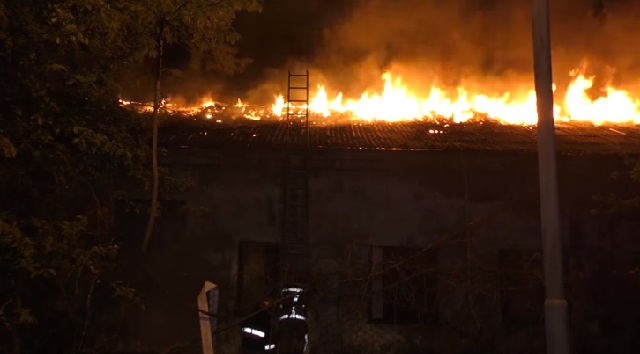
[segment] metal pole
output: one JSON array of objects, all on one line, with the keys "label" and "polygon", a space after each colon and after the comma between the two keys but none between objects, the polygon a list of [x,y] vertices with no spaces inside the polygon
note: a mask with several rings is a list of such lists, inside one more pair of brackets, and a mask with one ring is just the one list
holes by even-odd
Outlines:
[{"label": "metal pole", "polygon": [[534,70],[538,117],[538,151],[541,229],[546,297],[544,305],[545,311],[547,354],[569,354],[568,314],[567,302],[564,296],[562,266],[562,246],[561,242],[559,208],[556,163],[556,146],[554,126],[554,103],[553,99],[548,0],[533,0],[532,15]]},{"label": "metal pole", "polygon": [[290,124],[291,98],[291,70],[288,70],[287,96],[286,111],[286,143],[288,149],[292,144],[290,141]]},{"label": "metal pole", "polygon": [[309,74],[309,70],[306,70],[306,122],[306,139],[307,149],[308,149],[310,144],[309,125],[309,114],[310,110],[309,105],[309,101],[310,97],[309,92],[309,85],[310,81]]}]

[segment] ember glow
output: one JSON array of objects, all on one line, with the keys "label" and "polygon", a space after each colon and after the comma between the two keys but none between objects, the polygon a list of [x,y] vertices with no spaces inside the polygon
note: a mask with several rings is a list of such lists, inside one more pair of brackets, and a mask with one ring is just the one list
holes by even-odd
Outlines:
[{"label": "ember glow", "polygon": [[[379,89],[364,91],[359,98],[345,98],[341,92],[332,91],[324,85],[318,85],[310,100],[309,110],[315,118],[328,121],[338,117],[353,120],[371,121],[446,120],[455,123],[461,123],[474,119],[484,119],[512,125],[535,125],[537,121],[536,98],[534,91],[514,93],[508,92],[497,95],[469,91],[460,86],[455,94],[436,86],[431,87],[426,96],[420,97],[404,84],[401,78],[387,72],[382,75]],[[590,122],[596,125],[609,124],[640,124],[640,101],[626,91],[607,86],[602,97],[591,99],[587,93],[592,86],[594,78],[586,76],[582,71],[572,71],[570,83],[563,97],[556,96],[555,117],[557,121],[571,122],[573,121]],[[261,107],[248,105],[239,99],[233,108],[236,115],[252,120],[269,119],[282,119],[286,116],[287,104],[285,97],[281,94],[276,96],[271,107]],[[218,104],[209,99],[204,99],[199,106],[174,110],[194,113],[209,109],[206,118],[213,119],[210,108]],[[292,113],[306,111],[306,105],[290,103]]]}]

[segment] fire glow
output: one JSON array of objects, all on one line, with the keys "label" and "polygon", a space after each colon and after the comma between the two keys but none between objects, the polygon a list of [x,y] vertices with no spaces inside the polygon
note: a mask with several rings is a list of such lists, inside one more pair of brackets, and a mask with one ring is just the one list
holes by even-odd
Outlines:
[{"label": "fire glow", "polygon": [[[405,85],[400,77],[395,77],[388,72],[381,76],[381,89],[363,92],[359,98],[347,98],[340,92],[330,96],[326,86],[318,84],[316,92],[312,92],[308,108],[311,114],[323,120],[329,121],[333,118],[339,117],[362,121],[397,121],[446,119],[454,123],[461,123],[474,119],[484,119],[512,125],[535,125],[537,121],[536,96],[533,90],[516,94],[508,92],[498,95],[472,92],[459,86],[456,95],[448,95],[448,91],[436,86],[432,86],[425,97],[418,96]],[[607,85],[603,96],[593,99],[586,93],[592,88],[594,77],[585,76],[583,72],[575,70],[570,73],[571,80],[562,98],[556,94],[555,117],[556,121],[571,122],[589,122],[595,125],[612,124],[640,124],[640,101],[627,92]],[[286,116],[287,102],[282,94],[276,96],[271,107],[262,107],[250,106],[239,99],[234,106],[244,118],[253,120],[268,119],[282,119]],[[189,112],[198,112],[214,103],[211,99],[203,99],[200,106],[180,109]],[[307,109],[306,105],[290,103],[292,114]],[[206,118],[211,119],[213,115],[207,114]]]},{"label": "fire glow", "polygon": [[[324,86],[319,85],[315,95],[309,104],[310,111],[328,118],[336,114],[348,114],[355,119],[366,120],[399,121],[442,118],[449,119],[456,123],[461,123],[479,117],[498,121],[504,124],[525,125],[535,125],[537,121],[536,96],[533,90],[518,98],[509,93],[497,96],[469,92],[463,88],[458,88],[457,98],[448,97],[445,91],[438,87],[432,87],[427,97],[419,97],[412,93],[403,83],[401,78],[394,78],[389,72],[382,75],[383,87],[381,93],[363,92],[359,99],[344,99],[341,92],[330,99]],[[575,71],[571,73],[572,79],[564,97],[554,106],[556,120],[590,122],[597,126],[605,123],[624,124],[640,124],[640,101],[630,96],[628,92],[607,86],[606,95],[593,100],[587,95],[587,91],[592,87],[594,78],[586,76],[579,72]],[[284,114],[286,105],[282,96],[278,96],[273,106],[273,112]]]}]

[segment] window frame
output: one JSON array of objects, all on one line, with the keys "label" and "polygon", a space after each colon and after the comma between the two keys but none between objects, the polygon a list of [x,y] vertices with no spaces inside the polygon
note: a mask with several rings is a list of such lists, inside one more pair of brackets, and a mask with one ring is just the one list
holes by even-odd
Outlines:
[{"label": "window frame", "polygon": [[[429,247],[419,247],[372,245],[369,249],[369,266],[370,278],[368,282],[369,297],[368,306],[368,323],[373,324],[414,325],[434,323],[437,319],[438,254],[436,249]],[[412,262],[404,271],[410,271],[415,267],[421,267],[425,263],[430,266],[416,275],[411,275],[411,278],[415,277],[421,280],[425,285],[418,285],[418,291],[424,302],[419,307],[426,305],[424,311],[416,311],[416,308],[405,306],[399,311],[390,309],[391,296],[396,300],[398,292],[405,293],[412,292],[406,288],[402,288],[402,284],[408,287],[417,284],[411,280],[407,283],[401,279],[396,281],[391,279],[400,277],[389,274],[398,266],[392,264],[397,258],[402,262]],[[408,314],[420,312],[421,316],[412,316]],[[418,259],[417,263],[413,263],[416,259]]]}]

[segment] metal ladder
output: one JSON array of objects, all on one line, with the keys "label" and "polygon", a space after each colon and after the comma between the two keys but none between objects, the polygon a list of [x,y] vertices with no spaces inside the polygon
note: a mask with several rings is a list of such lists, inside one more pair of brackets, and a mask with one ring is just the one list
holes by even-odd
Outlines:
[{"label": "metal ladder", "polygon": [[[283,196],[282,259],[282,282],[290,285],[304,283],[308,275],[309,221],[309,188],[308,184],[309,164],[309,70],[302,74],[288,73],[286,127],[287,147],[285,157],[283,192]],[[302,103],[304,107],[292,107],[292,103]]]}]

